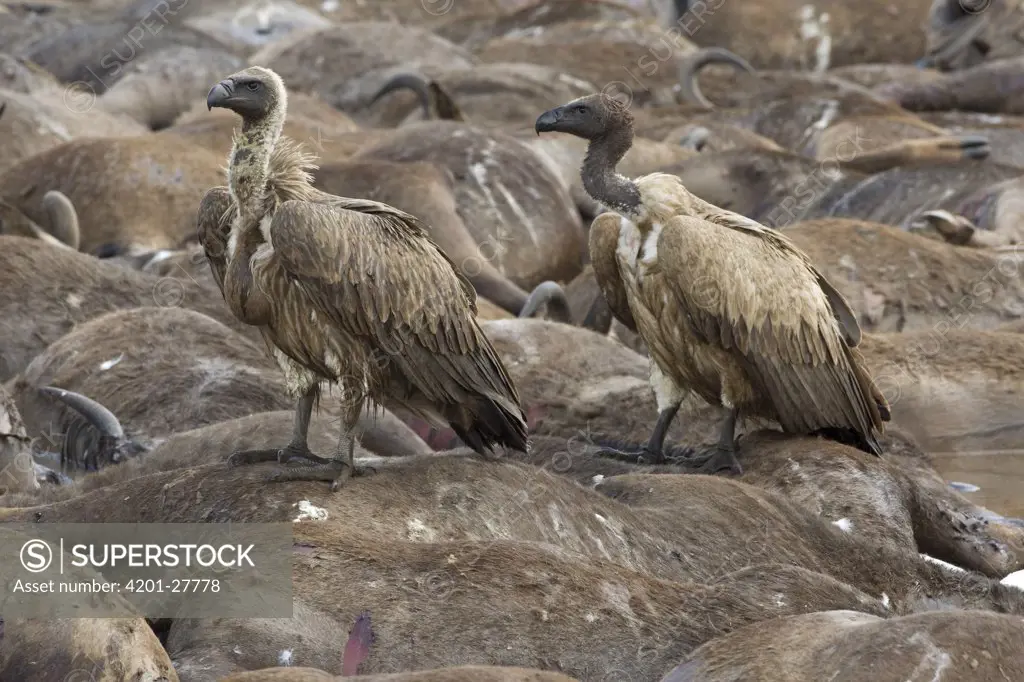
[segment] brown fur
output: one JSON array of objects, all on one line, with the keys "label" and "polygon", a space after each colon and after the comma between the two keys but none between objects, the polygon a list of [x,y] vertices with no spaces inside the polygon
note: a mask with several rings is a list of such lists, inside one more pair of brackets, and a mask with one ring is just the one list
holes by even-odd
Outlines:
[{"label": "brown fur", "polygon": [[115,256],[102,259],[106,262],[164,278],[172,278],[184,281],[189,281],[214,291],[218,288],[216,281],[213,276],[205,252],[200,244],[190,243],[181,249],[169,250],[159,250],[132,248]]},{"label": "brown fur", "polygon": [[932,124],[913,117],[903,116],[860,116],[845,118],[829,126],[818,135],[813,153],[818,160],[834,160],[851,169],[867,173],[876,173],[901,165],[956,162],[966,158],[980,159],[988,156],[988,147],[970,147],[970,157],[962,146],[973,138],[954,136]]},{"label": "brown fur", "polygon": [[861,681],[867,670],[875,682],[901,682],[914,679],[940,679],[950,682],[1003,682],[1024,677],[1024,665],[1019,653],[1024,644],[1024,626],[1019,618],[981,612],[932,612],[887,620],[853,611],[831,611],[777,619],[769,624],[745,627],[705,644],[686,657],[686,661],[663,678],[662,682],[731,682],[737,679],[783,679],[793,682],[818,682],[825,679],[841,682]]},{"label": "brown fur", "polygon": [[59,192],[48,193],[44,194],[42,203],[48,219],[46,228],[36,223],[15,206],[0,199],[0,234],[32,238],[48,242],[53,246],[64,245],[77,251],[80,241],[80,227],[75,209],[68,198]]},{"label": "brown fur", "polygon": [[990,159],[993,163],[1020,168],[1024,168],[1024,117],[1020,116],[982,114],[956,111],[942,111],[938,112],[919,112],[918,116],[953,133],[985,136],[990,142]]},{"label": "brown fur", "polygon": [[1000,254],[958,247],[871,222],[836,218],[825,218],[795,223],[784,231],[808,256],[850,303],[865,331],[878,332],[936,329],[938,325],[969,329],[989,329],[1010,319],[1024,316],[1024,284],[1016,274],[1024,259],[1010,254]]},{"label": "brown fur", "polygon": [[0,106],[4,107],[0,120],[0,173],[35,155],[58,146],[72,139],[85,136],[108,137],[141,135],[147,129],[126,116],[115,116],[91,107],[86,111],[80,110],[88,105],[91,92],[80,96],[72,91],[64,102],[65,85],[54,89],[30,94],[0,89]]},{"label": "brown fur", "polygon": [[953,109],[991,113],[1024,114],[1024,91],[1017,81],[1024,59],[1019,57],[991,61],[957,72],[946,74],[940,79],[925,83],[888,83],[875,88],[877,92],[911,111],[928,111]]},{"label": "brown fur", "polygon": [[920,61],[932,67],[946,71],[968,69],[989,61],[1021,56],[1021,46],[1018,34],[1021,18],[1019,6],[1015,3],[1004,0],[992,0],[983,4],[961,3],[957,0],[934,0],[924,28],[926,37],[926,52]]},{"label": "brown fur", "polygon": [[[680,71],[681,98],[685,103],[706,108],[708,104],[714,107],[728,110],[732,108],[751,109],[768,102],[783,101],[812,102],[816,100],[832,101],[843,110],[865,107],[873,109],[881,107],[897,113],[898,107],[886,105],[885,100],[857,83],[841,78],[833,72],[820,72],[797,70],[759,70],[753,75],[743,68],[739,57],[716,47],[711,50],[701,50],[693,53]],[[701,61],[717,57],[706,66]]]},{"label": "brown fur", "polygon": [[[347,157],[372,140],[388,136],[393,130],[364,130],[352,119],[315,96],[301,93],[289,93],[289,109],[283,135],[303,144],[311,151],[326,161],[340,160]],[[164,137],[171,136],[183,137],[193,143],[215,151],[226,158],[230,152],[233,131],[238,128],[238,118],[232,112],[222,109],[207,110],[205,102],[200,102],[179,117],[171,126],[158,134]]]},{"label": "brown fur", "polygon": [[51,682],[58,680],[86,679],[95,682],[123,682],[127,680],[163,680],[175,682],[179,679],[165,650],[143,618],[107,618],[43,620],[8,619],[4,623],[4,635],[0,642],[0,677],[21,682]]},{"label": "brown fur", "polygon": [[[61,403],[36,392],[39,387],[53,385],[81,393],[105,405],[119,417],[126,431],[153,438],[257,412],[288,409],[292,404],[284,397],[283,378],[262,347],[244,338],[222,324],[198,312],[183,308],[141,308],[111,312],[80,324],[37,356],[11,384],[12,394],[18,402],[31,435],[61,433],[72,412]],[[122,359],[104,370],[102,363]]]},{"label": "brown fur", "polygon": [[35,474],[30,448],[30,443],[22,418],[15,402],[4,388],[0,385],[0,494],[5,495],[9,493],[33,495],[40,487]]},{"label": "brown fur", "polygon": [[[784,495],[788,500],[828,520],[858,538],[900,550],[916,548],[923,553],[998,579],[1024,566],[1024,530],[1000,520],[999,516],[970,502],[950,488],[915,444],[897,433],[886,440],[886,455],[880,464],[859,451],[822,439],[788,439],[777,432],[763,431],[751,433],[742,442],[743,481]],[[610,478],[597,489],[615,484]]]},{"label": "brown fur", "polygon": [[803,0],[780,0],[756,5],[713,0],[702,6],[695,3],[692,11],[684,12],[679,9],[680,2],[673,3],[677,9],[671,15],[670,31],[691,35],[700,46],[722,46],[737,53],[759,69],[814,69],[874,62],[892,62],[911,63],[923,53],[924,42],[920,27],[928,13],[931,0],[910,0],[897,6],[884,3],[860,3],[837,5],[825,2],[813,2],[811,20],[820,26],[823,13],[830,15],[825,29],[831,39],[827,64],[820,63],[817,56],[821,39],[817,37],[801,38]]},{"label": "brown fur", "polygon": [[163,12],[132,9],[126,6],[73,12],[67,29],[38,39],[17,52],[49,71],[63,83],[82,82],[97,95],[101,95],[128,71],[124,66],[145,53],[153,53],[168,47],[223,48],[218,41],[186,26],[172,12],[181,5],[176,3],[163,8]]},{"label": "brown fur", "polygon": [[703,128],[710,134],[699,151],[703,153],[712,152],[718,152],[739,149],[773,151],[784,151],[777,143],[763,136],[736,125],[725,123],[718,123],[708,120],[704,120],[700,123],[687,123],[677,126],[673,126],[666,132],[662,141],[668,144],[679,144],[690,136],[694,135],[696,129]]},{"label": "brown fur", "polygon": [[1024,241],[1024,230],[1019,219],[1020,214],[1024,207],[1024,182],[1018,178],[1011,178],[1003,181],[980,185],[967,185],[975,190],[967,195],[958,194],[949,199],[936,201],[926,209],[945,209],[962,218],[978,232],[984,233],[973,237],[972,242],[991,245],[1000,244],[1018,244]]},{"label": "brown fur", "polygon": [[[422,89],[428,92],[428,100],[445,99],[455,103],[460,120],[469,120],[485,125],[504,126],[527,125],[537,117],[535,113],[595,90],[592,84],[564,75],[559,69],[532,63],[485,63],[466,68],[446,71],[434,82],[419,76]],[[396,126],[406,122],[452,116],[438,116],[446,112],[432,106],[430,115],[424,114],[418,97],[409,92],[395,93],[381,99],[372,108],[375,123],[382,126]]]},{"label": "brown fur", "polygon": [[[720,109],[694,117],[693,121],[699,123],[707,121],[737,125],[772,140],[785,149],[795,153],[814,157],[819,137],[833,122],[856,117],[888,117],[909,118],[908,114],[895,106],[882,103],[863,93],[852,93],[843,96],[812,95],[776,99],[736,108]],[[848,144],[853,149],[845,151],[842,158],[847,159],[865,146],[865,139],[871,139],[871,132],[868,128],[857,131],[860,137],[852,136]]]},{"label": "brown fur", "polygon": [[[524,464],[479,462],[464,449],[444,455],[370,460],[379,471],[344,496],[332,495],[315,486],[261,485],[266,468],[229,469],[220,464],[161,472],[119,481],[52,505],[0,510],[4,521],[63,522],[73,520],[96,522],[266,522],[291,520],[297,515],[296,502],[305,498],[342,524],[356,512],[362,519],[359,532],[372,533],[382,541],[495,540],[509,536],[521,543],[553,543],[563,550],[617,562],[634,570],[675,580],[706,580],[722,574],[727,567],[765,563],[790,563],[825,572],[873,595],[888,593],[897,612],[915,611],[926,596],[1017,611],[1023,607],[1024,595],[992,586],[993,594],[951,591],[963,580],[978,587],[990,584],[975,574],[954,574],[921,560],[906,550],[841,531],[813,511],[789,501],[777,493],[725,478],[688,475],[633,475],[601,481],[596,490],[618,497],[631,486],[643,496],[622,498],[629,508],[554,474],[562,465],[554,458],[545,471]],[[141,507],[104,504],[108,499],[159,499],[159,504]],[[662,505],[645,500],[656,489],[665,491]],[[977,561],[993,573],[1000,567],[992,562]],[[485,465],[491,473],[485,477],[479,474]]]},{"label": "brown fur", "polygon": [[75,6],[54,7],[52,3],[46,3],[48,12],[41,13],[28,6],[4,5],[4,21],[0,23],[0,41],[5,51],[15,55],[22,55],[25,47],[45,37],[58,35],[86,14],[83,7]]},{"label": "brown fur", "polygon": [[[586,560],[545,547],[503,540],[488,542],[390,543],[374,546],[356,532],[339,532],[313,524],[300,524],[297,541],[304,546],[296,556],[297,593],[309,594],[297,602],[315,604],[316,612],[303,614],[305,623],[318,623],[318,637],[297,623],[280,623],[275,631],[256,621],[184,622],[172,631],[167,645],[183,682],[205,678],[193,673],[202,664],[226,672],[259,665],[293,642],[309,642],[301,654],[304,664],[337,671],[337,653],[319,643],[328,637],[343,642],[344,630],[338,625],[354,618],[358,604],[379,615],[378,640],[389,644],[373,648],[360,672],[381,673],[456,665],[495,665],[555,668],[584,682],[612,679],[654,679],[697,643],[740,624],[763,619],[774,594],[782,594],[795,605],[772,609],[783,613],[843,604],[876,612],[871,599],[826,577],[788,567],[760,567],[727,575],[713,585],[672,582],[646,577],[610,563]],[[320,588],[332,573],[327,565],[345,570],[348,579],[329,592]],[[250,653],[241,659],[226,654],[227,642],[248,641]],[[454,614],[478,627],[462,628],[430,627],[434,623],[449,622]],[[380,554],[385,547],[391,554],[386,561]],[[394,599],[395,590],[401,590],[402,600]]]},{"label": "brown fur", "polygon": [[[974,161],[895,168],[871,176],[855,184],[847,182],[833,184],[809,183],[799,199],[789,203],[803,209],[797,219],[808,219],[822,217],[842,217],[873,221],[907,228],[918,218],[920,210],[947,209],[967,217],[980,226],[986,224],[983,216],[975,220],[972,215],[989,211],[987,202],[968,202],[972,195],[986,191],[996,184],[1019,176],[1019,169]],[[829,167],[826,161],[818,164],[823,169]]]},{"label": "brown fur", "polygon": [[[943,452],[1018,448],[1021,435],[1017,402],[1024,351],[1018,333],[957,329],[958,320],[969,319],[969,312],[953,312],[946,325],[941,319],[934,328],[896,334],[866,334],[860,347],[873,378],[892,405],[892,424],[912,434],[926,451]],[[647,380],[647,360],[607,338],[582,329],[540,321],[513,320],[490,323],[485,327],[510,371],[527,408],[544,412],[536,433],[579,438],[587,434],[618,438],[627,443],[644,443],[653,429],[657,411]],[[668,434],[668,444],[685,436],[687,444],[714,443],[721,411],[702,407],[688,399]],[[579,350],[540,356],[538,348],[551,349],[557,344]]]},{"label": "brown fur", "polygon": [[532,62],[545,65],[602,87],[614,88],[613,94],[627,95],[637,106],[654,102],[662,104],[672,103],[672,87],[676,84],[678,70],[685,55],[693,49],[690,40],[680,35],[670,36],[652,19],[637,19],[627,22],[589,21],[566,21],[553,24],[536,34],[503,35],[488,41],[477,49],[478,59],[489,63],[512,62]]},{"label": "brown fur", "polygon": [[249,63],[261,65],[276,71],[292,90],[318,93],[326,101],[344,111],[355,112],[368,105],[372,97],[400,64],[404,70],[412,67],[422,69],[429,76],[437,70],[471,66],[473,57],[465,50],[422,28],[379,21],[357,21],[318,30],[295,33],[260,50],[250,57]]},{"label": "brown fur", "polygon": [[[179,15],[187,15],[184,20],[187,25],[209,36],[238,54],[247,55],[267,45],[295,34],[331,26],[331,19],[338,19],[338,14],[351,14],[338,6],[333,12],[327,12],[324,6],[308,0],[261,0],[232,0],[226,3],[209,3],[198,6],[188,3],[181,8]],[[221,74],[228,72],[239,67],[229,70],[221,70]]]},{"label": "brown fur", "polygon": [[214,82],[219,74],[236,70],[242,65],[242,59],[219,48],[197,48],[186,46],[175,46],[156,51],[145,51],[139,58],[128,63],[118,81],[98,99],[96,105],[102,111],[129,116],[151,129],[156,130],[169,126],[181,114],[189,110],[209,89],[209,83]]},{"label": "brown fur", "polygon": [[1024,341],[1019,334],[958,328],[960,321],[971,314],[954,308],[947,325],[940,322],[933,329],[902,333],[865,335],[861,349],[881,388],[892,404],[893,423],[911,433],[927,452],[966,452],[977,450],[1018,448],[1022,438],[1019,405],[1020,386],[1024,373]]},{"label": "brown fur", "polygon": [[[153,446],[151,450],[115,466],[109,466],[74,480],[73,485],[45,486],[18,491],[5,474],[0,474],[0,486],[7,487],[7,492],[0,496],[0,506],[11,507],[33,506],[69,500],[78,495],[155,473],[205,465],[214,462],[224,462],[235,449],[256,448],[268,443],[288,440],[293,430],[294,410],[281,410],[272,412],[262,412],[182,431],[148,441]],[[359,439],[355,446],[355,457],[428,455],[432,453],[431,448],[419,438],[413,430],[388,411],[374,413],[365,409],[358,425]],[[313,415],[308,436],[310,447],[315,450],[330,451],[337,443],[337,419],[322,412]],[[59,448],[59,442],[49,443],[45,434],[34,442],[35,446]],[[28,452],[22,446],[18,452]]]},{"label": "brown fur", "polygon": [[477,0],[452,10],[477,5],[464,14],[445,14],[442,20],[433,30],[447,39],[472,49],[476,49],[491,39],[532,28],[543,28],[569,21],[600,21],[626,23],[645,16],[644,8],[638,8],[613,0],[534,0],[505,7],[490,0]]},{"label": "brown fur", "polygon": [[69,197],[78,212],[81,229],[80,251],[91,252],[103,244],[136,245],[148,248],[173,248],[188,240],[196,240],[196,210],[204,191],[222,181],[224,158],[197,146],[179,143],[171,145],[149,135],[123,138],[79,139],[51,149],[23,161],[0,176],[0,196],[40,224],[46,225],[41,199],[46,190],[59,190]]},{"label": "brown fur", "polygon": [[[855,528],[879,528],[892,539],[916,537],[922,549],[948,561],[1000,576],[1014,569],[1024,556],[1021,540],[994,536],[1010,549],[992,547],[985,513],[947,489],[916,447],[904,443],[898,431],[884,442],[887,464],[865,467],[861,454],[832,442],[811,438],[774,441],[771,433],[753,440],[739,439],[742,464],[751,470],[744,480],[773,488],[785,480],[787,494],[794,500],[805,500],[811,512],[823,513],[819,500],[829,500],[842,515],[868,513],[871,521],[855,522]],[[586,444],[613,441],[625,444],[644,443],[654,425],[656,410],[643,359],[609,339],[583,330],[547,322],[520,320],[487,324],[486,329],[514,378],[528,411],[537,410],[541,416],[535,428],[533,463],[553,465],[554,469],[589,485],[593,476],[624,473],[619,463],[594,461]],[[996,391],[979,387],[997,378],[964,381],[956,391],[936,397],[926,384],[903,378],[903,364],[910,361],[920,375],[953,378],[971,376],[963,363],[921,354],[918,347],[926,340],[911,334],[866,337],[862,344],[870,366],[887,394],[898,384],[900,391],[893,407],[894,420],[915,434],[933,430],[926,404],[931,401],[939,411],[934,426],[945,428],[949,414],[968,401],[986,400],[992,414],[976,424],[970,416],[958,418],[967,447],[1009,447],[1015,437],[1012,401],[1016,357],[1011,350],[982,345],[981,354],[997,353],[1004,359],[999,381],[1009,388]],[[669,432],[668,440],[691,448],[716,440],[720,412],[689,398]],[[795,477],[789,474],[791,458],[820,475]],[[834,472],[851,469],[865,472],[855,477],[843,477],[840,485],[827,484]],[[539,349],[575,348],[574,353],[537,353]],[[550,435],[553,440],[537,442],[538,434]],[[890,339],[885,346],[876,339]]]},{"label": "brown fur", "polygon": [[1024,333],[1024,318],[1011,322],[1005,323],[996,327],[996,331],[1016,333]]},{"label": "brown fur", "polygon": [[274,668],[233,674],[224,678],[219,682],[423,682],[575,682],[575,679],[558,673],[520,668],[485,666],[461,666],[456,668],[447,668],[424,671],[374,675],[334,676],[320,670],[311,668]]},{"label": "brown fur", "polygon": [[26,59],[4,52],[0,52],[0,88],[14,92],[31,93],[57,89],[61,87],[60,83],[48,72]]},{"label": "brown fur", "polygon": [[528,290],[545,280],[562,281],[570,279],[580,271],[585,247],[583,228],[574,204],[568,192],[538,154],[522,143],[504,134],[452,122],[437,121],[404,126],[384,142],[365,148],[351,160],[382,160],[396,162],[423,161],[436,163],[452,173],[458,214],[478,245],[492,245],[496,253],[491,263],[517,285]]},{"label": "brown fur", "polygon": [[828,73],[844,80],[856,83],[867,88],[872,88],[888,82],[930,82],[938,80],[943,76],[940,71],[927,68],[921,68],[910,64],[888,63],[864,63],[848,65],[830,69]]},{"label": "brown fur", "polygon": [[504,258],[504,253],[498,254],[498,248],[516,252],[514,244],[498,244],[471,232],[460,216],[454,190],[454,183],[446,169],[429,162],[415,162],[399,163],[369,159],[325,164],[315,174],[314,186],[330,194],[359,197],[387,204],[417,216],[428,228],[430,236],[446,253],[454,265],[474,286],[478,294],[497,304],[512,314],[518,314],[529,295],[511,280],[524,281],[534,273],[532,266],[524,272],[515,270],[525,264],[523,259]]},{"label": "brown fur", "polygon": [[[579,172],[586,152],[586,142],[571,136],[538,136],[531,130],[516,136],[551,161],[555,170],[569,189],[578,208],[585,218],[594,218],[600,211],[598,202],[589,196],[583,188]],[[633,145],[622,160],[619,167],[622,173],[629,177],[643,175],[677,163],[684,163],[696,157],[697,153],[692,149],[680,146],[678,142],[662,142],[637,136]]]},{"label": "brown fur", "polygon": [[[401,573],[409,560],[411,571],[436,577],[442,587],[456,580],[442,598],[404,589],[403,608],[412,608],[424,633],[445,631],[456,637],[481,637],[489,628],[440,628],[430,625],[430,607],[459,613],[471,623],[489,622],[476,604],[501,605],[494,613],[514,614],[525,608],[522,582],[509,572],[555,570],[553,578],[574,565],[562,594],[577,595],[571,584],[600,586],[599,574],[628,581],[626,590],[653,589],[645,574],[673,580],[718,580],[714,593],[735,595],[721,617],[742,619],[749,591],[786,594],[786,603],[829,608],[820,591],[828,584],[799,571],[755,569],[723,579],[734,568],[779,560],[825,570],[873,595],[874,599],[859,597],[843,607],[885,613],[877,598],[885,592],[897,613],[920,607],[928,597],[1016,611],[1024,607],[1024,595],[969,574],[953,574],[904,554],[856,540],[771,493],[722,478],[682,476],[673,511],[633,510],[531,467],[482,463],[470,457],[448,456],[394,460],[341,497],[314,485],[260,485],[260,470],[213,467],[150,475],[48,507],[5,511],[4,519],[32,518],[45,523],[69,519],[113,522],[264,521],[293,519],[300,498],[328,511],[326,524],[299,524],[297,540],[316,543],[317,565],[345,571],[346,581],[328,581],[297,553],[296,597],[322,614],[305,611],[270,631],[258,621],[215,624],[180,622],[168,645],[179,664],[205,657],[251,668],[270,666],[280,650],[294,647],[294,638],[304,627],[310,642],[294,663],[335,670],[342,635],[358,611],[369,609],[384,626],[378,641],[401,642],[401,633],[386,634],[401,621],[387,611],[389,602],[373,602],[370,581],[383,579],[382,594],[393,595],[399,575],[380,574],[375,566],[387,565]],[[587,609],[593,602],[580,593],[570,601],[541,604],[563,628],[558,638],[520,639],[511,656],[491,663],[536,666],[542,640],[557,646],[568,666],[568,651],[578,650],[589,661],[622,661],[611,642],[623,635],[615,616],[610,638],[589,643],[567,634],[565,609]],[[372,652],[365,672],[438,666],[482,661],[464,656],[450,639],[447,645],[416,647],[417,659],[392,646]],[[673,646],[687,647],[709,638],[707,615],[719,612],[713,597],[705,593],[691,605],[682,632],[670,622],[660,624],[677,632]],[[347,534],[340,546],[358,554],[348,560],[306,533]],[[529,541],[555,543],[564,558],[554,568]],[[224,638],[247,641],[244,660],[224,659]],[[677,584],[650,600],[677,614],[666,594],[689,594]],[[110,497],[160,500],[155,505],[129,506],[104,504]],[[501,651],[472,638],[463,641],[468,650]],[[796,578],[816,591],[803,598],[792,592]],[[501,637],[529,637],[518,623]],[[757,619],[766,617],[765,607],[778,602],[758,599]],[[355,512],[364,520],[357,532],[346,521]],[[629,602],[639,618],[647,612],[642,601]],[[613,560],[591,576],[590,562]],[[336,598],[349,609],[343,613],[328,606]],[[372,531],[374,551],[359,538]],[[600,610],[597,627],[615,612]],[[560,519],[557,527],[550,518],[553,506]],[[178,673],[187,680],[188,665],[181,665]],[[570,665],[566,672],[588,679]],[[590,638],[602,632],[589,625]],[[467,570],[474,577],[461,583]],[[477,475],[487,465],[488,477]]]},{"label": "brown fur", "polygon": [[867,176],[831,163],[825,163],[787,152],[754,151],[747,149],[737,149],[729,151],[703,153],[689,160],[661,169],[679,176],[688,190],[708,202],[779,229],[799,220],[818,203],[857,185]]},{"label": "brown fur", "polygon": [[0,381],[5,381],[25,368],[32,359],[78,324],[109,311],[155,305],[177,305],[204,313],[255,340],[258,336],[254,331],[236,320],[214,290],[209,290],[186,279],[170,282],[152,275],[131,271],[67,249],[51,246],[38,240],[4,236],[0,238],[0,262],[4,285],[0,287]]}]

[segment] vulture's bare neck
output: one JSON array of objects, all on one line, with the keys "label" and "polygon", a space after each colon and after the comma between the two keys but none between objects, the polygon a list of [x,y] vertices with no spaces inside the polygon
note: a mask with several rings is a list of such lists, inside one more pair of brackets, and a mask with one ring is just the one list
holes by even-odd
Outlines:
[{"label": "vulture's bare neck", "polygon": [[251,120],[243,119],[242,129],[235,136],[229,163],[229,179],[230,191],[238,206],[240,215],[248,217],[260,216],[264,209],[269,177],[270,158],[283,129],[284,111],[274,111],[261,119]]},{"label": "vulture's bare neck", "polygon": [[590,141],[581,172],[584,188],[590,196],[615,211],[635,217],[640,213],[641,201],[640,190],[634,182],[616,172],[616,166],[630,149],[633,139],[632,126],[627,123],[610,130],[605,134]]}]

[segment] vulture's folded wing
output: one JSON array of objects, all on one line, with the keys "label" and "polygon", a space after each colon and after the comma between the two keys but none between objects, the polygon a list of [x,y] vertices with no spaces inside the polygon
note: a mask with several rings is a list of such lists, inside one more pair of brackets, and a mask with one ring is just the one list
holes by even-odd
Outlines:
[{"label": "vulture's folded wing", "polygon": [[589,248],[592,264],[597,282],[608,305],[616,319],[636,334],[636,324],[629,306],[626,291],[623,285],[616,257],[621,222],[622,217],[615,213],[607,212],[596,217],[590,227],[589,238]]},{"label": "vulture's folded wing", "polygon": [[270,228],[274,250],[283,268],[301,286],[319,314],[390,361],[416,388],[432,400],[450,403],[464,400],[467,392],[488,395],[518,409],[519,399],[509,376],[475,319],[475,290],[412,216],[386,205],[366,200],[334,198],[320,202],[286,201],[277,209]]},{"label": "vulture's folded wing", "polygon": [[199,240],[203,247],[214,277],[223,295],[224,287],[224,276],[227,259],[227,247],[231,225],[236,209],[227,187],[214,187],[206,192],[200,204],[197,217],[197,228]]},{"label": "vulture's folded wing", "polygon": [[658,262],[668,286],[698,339],[736,354],[759,391],[770,397],[786,430],[809,432],[828,427],[854,428],[871,441],[873,430],[882,428],[875,387],[850,348],[827,291],[822,290],[816,272],[786,240],[770,230],[735,229],[691,216],[678,216],[665,223],[658,242]]}]

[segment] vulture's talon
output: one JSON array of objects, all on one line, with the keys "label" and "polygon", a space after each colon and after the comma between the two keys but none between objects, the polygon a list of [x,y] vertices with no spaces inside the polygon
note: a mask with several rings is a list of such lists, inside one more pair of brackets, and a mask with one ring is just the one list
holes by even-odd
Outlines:
[{"label": "vulture's talon", "polygon": [[640,465],[647,464],[660,464],[665,462],[664,452],[654,452],[645,446],[634,450],[625,450],[614,448],[603,448],[597,451],[597,455],[601,457],[623,461]]},{"label": "vulture's talon", "polygon": [[707,449],[701,454],[690,458],[687,463],[689,467],[693,469],[695,473],[714,475],[722,473],[729,473],[739,476],[743,474],[743,469],[736,457],[735,448],[727,448],[718,444]]},{"label": "vulture's talon", "polygon": [[275,448],[270,449],[260,449],[241,451],[236,451],[229,456],[226,461],[228,467],[235,467],[248,465],[265,462],[274,462],[279,461],[279,456],[283,449]]}]

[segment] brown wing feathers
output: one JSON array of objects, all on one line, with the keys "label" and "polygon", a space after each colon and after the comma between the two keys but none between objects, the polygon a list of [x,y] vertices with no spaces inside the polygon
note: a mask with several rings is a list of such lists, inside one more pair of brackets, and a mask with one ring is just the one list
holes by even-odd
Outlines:
[{"label": "brown wing feathers", "polygon": [[201,202],[197,217],[198,236],[210,264],[212,273],[223,295],[223,286],[227,257],[227,247],[232,219],[235,209],[234,202],[227,187],[216,187],[207,191]]},{"label": "brown wing feathers", "polygon": [[[828,284],[822,289],[831,309],[817,310],[811,305],[803,310],[765,310],[770,298],[758,288],[745,286],[742,282],[711,306],[692,300],[687,282],[701,277],[701,262],[692,259],[678,268],[672,260],[663,258],[663,267],[674,270],[665,280],[683,307],[694,334],[706,342],[734,351],[758,393],[767,397],[785,431],[804,433],[849,429],[857,443],[878,455],[881,451],[875,437],[889,413],[884,400],[865,371],[860,356],[852,346],[861,337],[855,318],[842,297]],[[810,276],[819,284],[822,278],[796,251],[789,251],[787,241],[770,235],[760,244],[752,240],[764,238],[746,231],[749,236],[732,247],[768,248],[761,255],[780,278],[791,272],[793,289],[803,286]],[[688,241],[702,238],[700,231],[709,234],[707,224],[697,225],[694,218],[684,218],[672,229],[666,228],[659,241],[659,248],[670,254],[687,254]],[[725,266],[732,254],[725,254],[704,266],[708,268]],[[739,312],[742,308],[759,315],[757,325]],[[787,299],[786,292],[776,292],[795,307],[802,299]],[[753,296],[753,302],[736,297]],[[778,286],[786,286],[784,278]]]},{"label": "brown wing feathers", "polygon": [[475,320],[475,291],[463,277],[459,276],[445,254],[399,211],[390,211],[375,202],[334,201],[330,203],[286,202],[279,207],[271,227],[275,250],[286,270],[298,281],[318,311],[347,333],[370,345],[386,360],[385,372],[390,381],[406,382],[412,410],[418,393],[449,421],[454,431],[472,448],[482,452],[495,442],[524,451],[527,437],[525,419],[514,384]]},{"label": "brown wing feathers", "polygon": [[591,226],[589,236],[589,251],[596,278],[606,302],[616,319],[633,332],[637,331],[636,324],[629,306],[616,259],[616,250],[619,237],[620,217],[613,213],[604,213],[595,218]]}]

